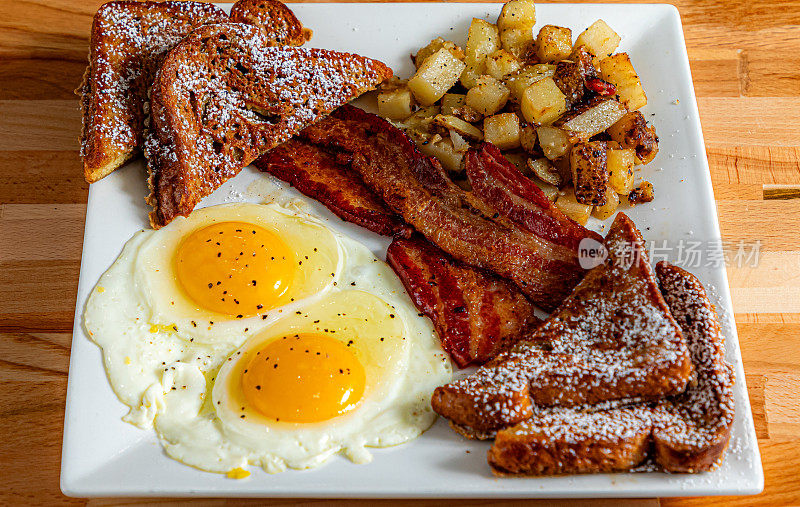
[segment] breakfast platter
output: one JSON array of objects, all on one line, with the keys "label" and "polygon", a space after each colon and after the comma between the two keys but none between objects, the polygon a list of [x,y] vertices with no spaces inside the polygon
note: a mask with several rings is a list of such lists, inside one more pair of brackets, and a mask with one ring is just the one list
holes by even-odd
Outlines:
[{"label": "breakfast platter", "polygon": [[[197,84],[197,68],[217,66],[213,59],[199,63],[194,48],[263,36],[259,30],[230,26],[222,36],[206,26],[184,39],[155,77],[151,120],[158,135],[146,133],[143,150],[149,161],[133,160],[114,172],[86,170],[90,188],[70,366],[61,473],[61,491],[70,496],[442,497],[620,497],[752,494],[763,489],[763,474],[744,377],[724,265],[718,262],[720,232],[679,14],[667,5],[537,5],[535,34],[542,25],[568,25],[577,33],[602,18],[622,37],[617,50],[630,56],[647,97],[645,106],[625,102],[621,83],[615,100],[605,91],[614,85],[598,77],[585,80],[603,108],[616,103],[620,118],[637,108],[656,149],[636,151],[639,186],[620,193],[604,185],[597,195],[629,202],[612,226],[605,200],[597,202],[584,230],[574,220],[588,186],[575,171],[572,208],[546,205],[549,214],[595,243],[624,227],[649,251],[650,262],[669,261],[681,267],[686,286],[699,279],[716,311],[707,328],[680,331],[681,313],[658,295],[637,303],[631,322],[653,321],[665,339],[648,357],[658,375],[679,377],[680,388],[644,385],[657,393],[639,400],[645,389],[634,381],[614,387],[616,398],[592,398],[597,391],[569,393],[555,382],[554,406],[572,393],[588,406],[587,417],[629,409],[601,403],[630,402],[633,419],[614,436],[627,439],[627,431],[646,420],[644,450],[627,464],[583,469],[566,467],[564,458],[543,474],[534,462],[514,470],[496,440],[465,439],[457,433],[483,438],[476,423],[469,427],[446,405],[447,386],[468,385],[478,365],[499,355],[501,343],[484,356],[460,356],[449,348],[442,324],[423,307],[398,245],[414,246],[410,226],[392,214],[363,227],[342,220],[343,210],[284,174],[295,156],[286,145],[313,151],[321,138],[336,146],[334,165],[364,163],[350,139],[335,139],[334,127],[370,124],[360,135],[405,140],[390,124],[342,104],[383,82],[379,95],[400,109],[405,95],[422,103],[430,89],[386,79],[424,74],[424,65],[408,57],[439,35],[469,49],[473,18],[495,23],[501,4],[350,4],[288,4],[296,17],[314,33],[307,46],[331,51],[312,53],[314,64],[297,63],[299,51],[277,47],[244,51],[242,76],[263,71],[265,61],[278,60],[275,87],[302,75],[325,76],[302,93],[324,97],[312,109],[280,126],[304,132],[270,155],[229,175],[224,171],[238,159],[252,160],[273,146],[258,137],[252,149],[224,151],[213,145],[179,175],[183,132],[170,132],[170,100],[176,96],[193,102],[207,84]],[[727,373],[730,402],[719,402],[730,419],[712,467],[669,468],[667,458],[645,456],[668,439],[651,437],[652,420],[674,400],[652,409],[649,400],[671,399],[699,385],[682,335],[713,334],[725,343],[715,364]],[[540,310],[519,316],[528,298],[551,310],[575,303],[575,296],[519,292],[527,281],[491,262],[481,267],[510,279],[514,284],[453,261],[451,273],[467,273],[506,297],[494,309],[508,303],[527,326],[548,315]],[[256,257],[266,242],[272,249],[266,283],[246,269],[248,293],[236,292],[210,267],[221,256],[240,259],[217,235],[231,234]],[[482,114],[521,124],[518,115],[546,128],[552,121],[546,108],[535,110],[534,86],[526,84],[521,113]],[[433,120],[453,128],[451,147],[472,136],[488,139],[507,124],[484,122],[481,131],[440,114]],[[248,105],[242,120],[273,126],[285,111],[269,102]],[[320,368],[301,354],[329,357],[343,379],[316,393]],[[516,172],[485,146],[464,156],[468,174],[475,164]],[[463,83],[470,59],[439,45],[427,60],[456,65]],[[163,186],[185,184],[200,166],[213,176],[211,187],[188,187],[172,193]],[[213,99],[197,108],[224,121],[231,117],[231,106],[212,92]],[[358,171],[371,189],[391,179],[380,162]],[[387,193],[381,195],[390,207],[434,243],[430,233]],[[636,282],[643,292],[656,284],[646,255]],[[375,94],[366,94],[351,103],[367,112],[381,112]],[[348,92],[329,92],[343,81],[342,68],[359,76]],[[704,247],[698,263],[689,263],[684,251],[689,243]],[[601,150],[624,152],[611,131]],[[425,156],[437,156],[447,168],[449,153],[431,153],[415,138]],[[415,163],[433,161],[410,148]],[[298,29],[291,33],[302,44],[309,32]],[[471,87],[490,90],[488,76]],[[296,350],[275,337],[303,342]],[[501,73],[502,58],[515,59],[498,51],[496,70]],[[387,227],[392,233],[381,235],[364,228]],[[438,94],[427,105],[445,110]],[[658,265],[662,293],[669,279]],[[345,66],[338,51],[356,54]],[[611,82],[616,66],[602,73]],[[215,324],[218,313],[233,316]],[[217,312],[196,312],[194,304]],[[589,290],[585,279],[575,291]]]}]

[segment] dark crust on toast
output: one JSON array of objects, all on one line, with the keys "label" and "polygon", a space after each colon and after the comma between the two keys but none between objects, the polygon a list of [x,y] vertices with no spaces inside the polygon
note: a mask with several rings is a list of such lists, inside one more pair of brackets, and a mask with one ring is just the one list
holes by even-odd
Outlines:
[{"label": "dark crust on toast", "polygon": [[642,463],[648,454],[651,431],[651,413],[647,407],[629,407],[609,411],[583,412],[559,408],[547,410],[513,427],[499,431],[486,457],[495,475],[553,475],[614,472],[628,470]]},{"label": "dark crust on toast", "polygon": [[145,144],[151,193],[147,201],[154,209],[149,218],[154,229],[163,226],[178,216],[188,215],[199,201],[263,153],[287,140],[306,126],[377,85],[392,75],[391,70],[381,62],[356,55],[320,49],[269,46],[269,34],[257,27],[232,22],[205,26],[193,32],[171,51],[156,76],[151,93],[151,124]]},{"label": "dark crust on toast", "polygon": [[655,400],[682,392],[689,381],[692,369],[688,348],[658,289],[640,233],[626,216],[619,213],[604,242],[609,256],[604,263],[591,270],[569,298],[533,333],[482,367],[474,374],[436,389],[431,400],[435,411],[458,425],[470,427],[480,432],[489,432],[521,422],[532,414],[534,406],[575,406],[628,398]]},{"label": "dark crust on toast", "polygon": [[293,12],[281,2],[276,0],[239,0],[232,7],[230,13],[230,21],[262,27],[269,32],[277,45],[300,46],[312,38],[312,30],[304,28]]},{"label": "dark crust on toast", "polygon": [[299,136],[327,149],[352,156],[352,167],[360,173],[366,185],[382,198],[387,205],[430,241],[455,258],[467,264],[493,272],[499,276],[512,280],[531,301],[546,309],[554,309],[586,273],[578,263],[576,250],[553,243],[506,219],[476,195],[462,189],[450,180],[446,172],[436,160],[421,154],[405,134],[383,119],[353,107],[342,107],[327,118],[308,127]]},{"label": "dark crust on toast", "polygon": [[689,343],[696,376],[686,391],[659,405],[653,432],[656,462],[667,470],[674,472],[696,472],[708,470],[719,462],[728,444],[735,415],[733,392],[734,376],[732,366],[725,361],[724,339],[713,307],[709,301],[704,288],[697,278],[682,269],[661,261],[656,268],[662,291],[674,317],[682,327]]},{"label": "dark crust on toast", "polygon": [[495,443],[488,455],[488,461],[497,475],[544,475],[568,473],[596,473],[633,469],[645,455],[660,468],[669,472],[696,473],[711,469],[721,461],[729,441],[734,417],[733,385],[734,381],[732,367],[724,360],[724,343],[715,313],[700,282],[691,273],[661,261],[656,269],[663,294],[688,343],[696,376],[685,391],[654,404],[637,402],[629,407],[617,408],[591,407],[538,409],[530,419],[515,426],[497,432]]},{"label": "dark crust on toast", "polygon": [[93,182],[99,180],[137,154],[141,146],[148,88],[167,52],[193,29],[205,24],[225,21],[228,17],[223,11],[211,4],[187,1],[146,2],[114,1],[102,5],[94,16],[91,34],[89,63],[80,89],[83,124],[81,139],[81,153],[86,181]]},{"label": "dark crust on toast", "polygon": [[534,316],[534,307],[513,284],[492,274],[461,263],[418,235],[408,239],[396,238],[390,245],[387,252],[387,260],[402,281],[417,308],[432,320],[445,350],[460,368],[471,364],[482,364],[507,348],[540,321]]},{"label": "dark crust on toast", "polygon": [[381,199],[365,186],[359,174],[346,163],[341,163],[334,154],[328,153],[321,148],[299,138],[293,138],[271,150],[253,163],[257,168],[289,183],[302,193],[317,200],[342,219],[356,224],[378,234],[389,236],[409,237],[413,230],[401,218],[388,208]]}]

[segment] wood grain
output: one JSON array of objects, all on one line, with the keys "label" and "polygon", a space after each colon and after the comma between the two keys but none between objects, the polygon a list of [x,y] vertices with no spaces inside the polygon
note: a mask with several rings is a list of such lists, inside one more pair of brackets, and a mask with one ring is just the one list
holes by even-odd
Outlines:
[{"label": "wood grain", "polygon": [[[74,306],[82,242],[87,185],[82,180],[76,145],[80,119],[74,94],[85,68],[90,21],[101,0],[29,0],[0,2],[0,288],[0,504],[80,504],[86,501],[64,498],[58,487],[64,402]],[[800,202],[795,191],[800,185],[800,4],[795,0],[678,0],[694,79],[723,236],[725,241],[762,240],[763,254],[757,267],[730,267],[728,271],[746,374],[766,477],[765,493],[755,497],[612,501],[617,505],[767,505],[800,503],[800,338]],[[94,505],[154,503],[150,500],[91,500]],[[265,504],[261,501],[207,500],[206,505]],[[590,505],[587,501],[570,502],[533,502],[544,505]],[[510,505],[517,502],[475,502],[456,502],[465,505]],[[275,505],[301,505],[304,501],[271,501]],[[158,501],[159,505],[178,505],[184,502]],[[421,505],[440,505],[440,501],[427,501]],[[314,502],[337,506],[346,502]],[[399,505],[403,502],[378,502],[383,505]]]}]

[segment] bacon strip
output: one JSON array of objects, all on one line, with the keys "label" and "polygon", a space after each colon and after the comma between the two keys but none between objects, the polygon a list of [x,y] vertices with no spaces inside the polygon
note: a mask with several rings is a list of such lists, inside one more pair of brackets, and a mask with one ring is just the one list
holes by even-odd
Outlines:
[{"label": "bacon strip", "polygon": [[499,149],[489,143],[483,143],[476,149],[470,149],[466,156],[466,172],[474,193],[485,202],[491,203],[500,214],[538,236],[553,243],[576,251],[581,240],[589,237],[601,243],[602,238],[599,234],[590,231],[568,217],[557,208],[553,204],[533,181],[526,177],[510,162],[503,156]]},{"label": "bacon strip", "polygon": [[413,229],[403,222],[401,218],[391,211],[375,193],[365,186],[359,174],[346,165],[339,163],[334,156],[300,139],[295,138],[275,148],[253,163],[260,170],[271,174],[291,184],[302,193],[317,200],[342,219],[356,224],[381,235],[409,237]]},{"label": "bacon strip", "polygon": [[418,309],[432,320],[444,348],[459,367],[464,367],[470,364],[482,364],[492,358],[522,337],[531,327],[540,323],[534,314],[534,307],[513,284],[492,274],[466,265],[456,260],[417,234],[409,239],[395,238],[387,250],[387,260],[400,278]]},{"label": "bacon strip", "polygon": [[552,242],[535,234],[504,218],[477,196],[460,188],[451,181],[437,161],[422,155],[405,135],[386,121],[351,106],[346,106],[301,132],[301,137],[328,150],[338,150],[352,157],[352,168],[361,174],[364,183],[385,201],[388,206],[429,240],[460,261],[495,273],[511,280],[535,303],[547,310],[552,310],[567,296],[584,275],[584,271],[578,264],[576,250]]}]

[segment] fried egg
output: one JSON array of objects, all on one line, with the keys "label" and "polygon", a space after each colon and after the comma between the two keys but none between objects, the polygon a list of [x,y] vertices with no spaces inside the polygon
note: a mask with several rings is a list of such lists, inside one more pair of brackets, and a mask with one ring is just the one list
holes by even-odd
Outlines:
[{"label": "fried egg", "polygon": [[243,478],[249,465],[259,466],[269,472],[316,467],[339,452],[358,464],[370,461],[369,447],[395,446],[417,437],[435,422],[429,399],[434,388],[450,380],[453,371],[428,319],[418,314],[395,273],[363,245],[328,228],[314,215],[275,203],[263,205],[241,203],[204,208],[157,231],[142,231],[132,238],[89,296],[83,322],[90,337],[102,348],[106,370],[115,393],[130,409],[124,420],[143,428],[154,428],[168,456],[197,468]]}]

